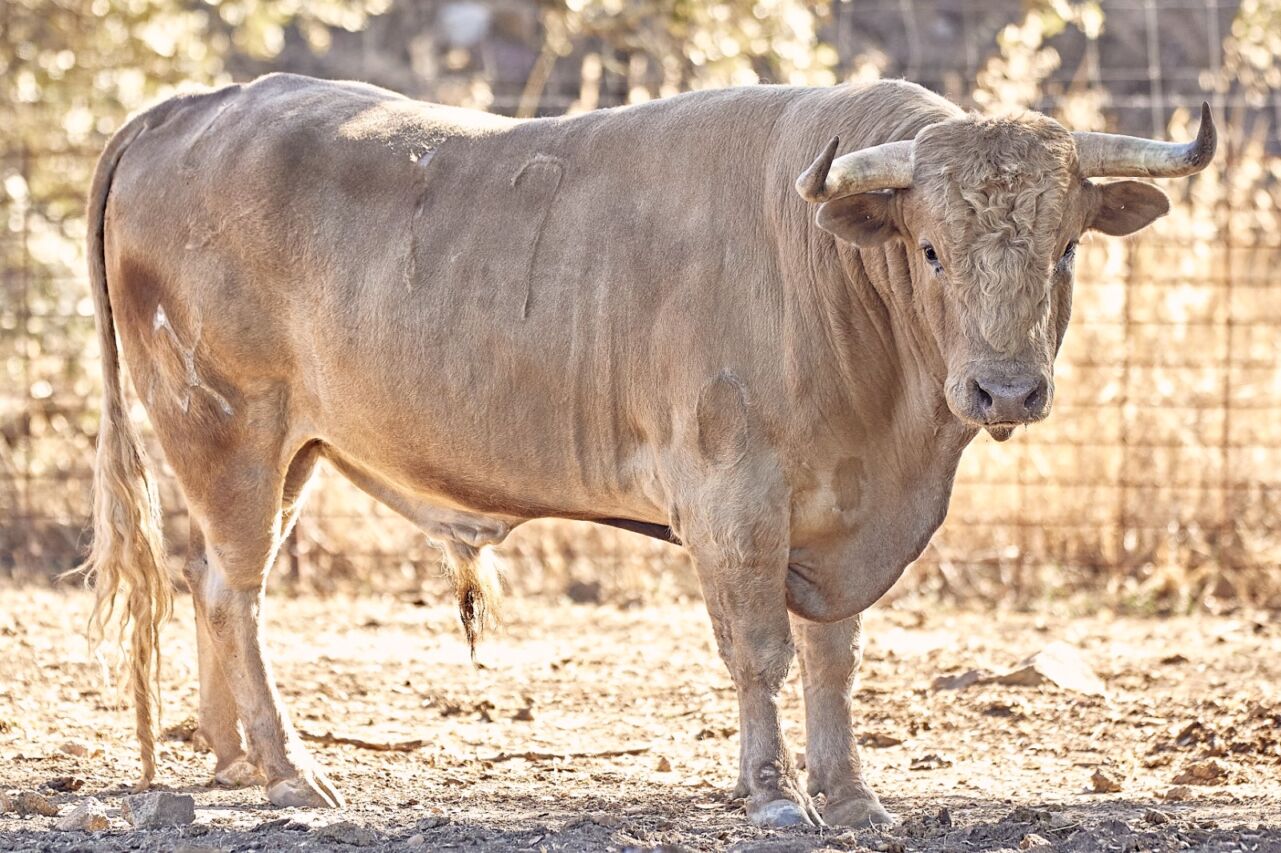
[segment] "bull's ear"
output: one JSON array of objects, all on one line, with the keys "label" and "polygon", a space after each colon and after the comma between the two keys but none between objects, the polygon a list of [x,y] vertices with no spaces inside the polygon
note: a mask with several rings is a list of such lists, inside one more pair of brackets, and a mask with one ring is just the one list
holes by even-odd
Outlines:
[{"label": "bull's ear", "polygon": [[1120,181],[1099,185],[1098,207],[1087,227],[1112,236],[1124,236],[1138,231],[1169,211],[1169,200],[1163,191],[1152,185],[1137,181]]},{"label": "bull's ear", "polygon": [[818,225],[830,233],[859,247],[868,248],[878,245],[897,235],[898,231],[894,218],[891,192],[869,192],[852,195],[826,202],[819,207],[816,219]]}]

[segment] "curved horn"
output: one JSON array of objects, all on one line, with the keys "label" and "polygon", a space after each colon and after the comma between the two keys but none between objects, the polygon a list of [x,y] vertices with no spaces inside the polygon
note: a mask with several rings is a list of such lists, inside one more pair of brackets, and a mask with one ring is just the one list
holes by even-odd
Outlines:
[{"label": "curved horn", "polygon": [[1077,148],[1079,167],[1082,177],[1180,177],[1193,174],[1205,168],[1213,158],[1217,145],[1217,135],[1209,104],[1203,101],[1200,125],[1196,138],[1189,143],[1168,143],[1116,134],[1089,132],[1077,132],[1073,134]]},{"label": "curved horn", "polygon": [[817,203],[876,190],[906,188],[912,185],[913,141],[890,142],[853,152],[833,160],[840,139],[835,136],[812,165],[801,174],[795,184],[797,192],[808,201]]}]

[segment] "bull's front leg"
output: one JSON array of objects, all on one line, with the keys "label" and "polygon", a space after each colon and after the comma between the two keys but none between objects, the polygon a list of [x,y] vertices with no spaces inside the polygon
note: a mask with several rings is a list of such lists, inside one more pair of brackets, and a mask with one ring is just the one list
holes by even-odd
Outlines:
[{"label": "bull's front leg", "polygon": [[796,771],[782,737],[777,699],[795,653],[786,605],[784,585],[787,567],[786,528],[771,530],[758,524],[736,531],[719,531],[722,535],[689,542],[710,613],[719,650],[736,686],[740,717],[740,765],[737,795],[746,797],[748,818],[759,827],[778,827],[822,823],[798,781]]},{"label": "bull's front leg", "polygon": [[891,823],[893,819],[864,780],[852,723],[852,696],[863,647],[861,614],[844,620],[822,625],[794,616],[793,623],[799,641],[806,716],[806,764],[809,794],[825,794],[823,817],[828,824],[854,826]]}]

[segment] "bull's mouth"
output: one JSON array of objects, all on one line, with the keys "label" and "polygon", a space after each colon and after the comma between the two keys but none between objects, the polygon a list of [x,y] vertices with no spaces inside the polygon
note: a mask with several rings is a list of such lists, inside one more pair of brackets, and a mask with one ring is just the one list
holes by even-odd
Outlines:
[{"label": "bull's mouth", "polygon": [[1014,423],[999,423],[997,424],[986,424],[984,427],[992,438],[998,442],[1003,442],[1009,439],[1012,435],[1015,429],[1020,424]]}]

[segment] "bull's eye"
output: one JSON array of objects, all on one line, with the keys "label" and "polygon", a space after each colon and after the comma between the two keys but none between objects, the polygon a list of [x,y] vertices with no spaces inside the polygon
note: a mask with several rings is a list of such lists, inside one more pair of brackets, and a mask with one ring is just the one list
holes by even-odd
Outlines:
[{"label": "bull's eye", "polygon": [[1068,243],[1060,259],[1060,264],[1066,264],[1071,262],[1075,254],[1077,246],[1077,241],[1073,240]]},{"label": "bull's eye", "polygon": [[926,260],[936,272],[942,272],[942,265],[934,248],[931,243],[923,243],[921,247],[922,252]]}]

